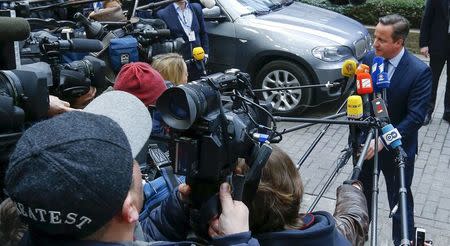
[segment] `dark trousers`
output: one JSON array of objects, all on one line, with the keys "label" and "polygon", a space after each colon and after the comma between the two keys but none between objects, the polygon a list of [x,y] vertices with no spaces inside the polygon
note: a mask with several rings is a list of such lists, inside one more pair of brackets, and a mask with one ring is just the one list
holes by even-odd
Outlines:
[{"label": "dark trousers", "polygon": [[[379,154],[379,164],[378,175],[381,170],[385,178],[386,183],[389,206],[391,210],[399,202],[399,188],[400,184],[399,179],[399,169],[397,164],[394,160],[394,155],[385,149]],[[405,168],[405,183],[407,191],[407,208],[408,230],[408,237],[411,241],[413,239],[414,225],[414,207],[413,198],[411,190],[411,185],[413,177],[414,167],[414,156],[408,159]],[[373,159],[364,162],[362,170],[359,179],[363,184],[365,197],[367,201],[370,219],[372,214],[372,202],[373,180]],[[400,206],[399,208],[392,218],[392,237],[395,245],[399,245],[401,241],[401,225]]]},{"label": "dark trousers", "polygon": [[[432,73],[432,78],[433,82],[432,87],[432,95],[429,104],[429,111],[431,114],[434,110],[436,101],[437,94],[437,90],[440,76],[442,72],[445,63],[447,60],[447,78],[445,90],[444,105],[444,114],[450,116],[450,85],[449,81],[450,75],[450,48],[447,48],[447,52],[441,53],[434,53],[430,54],[430,66]],[[447,43],[450,44],[450,33],[447,37]]]}]

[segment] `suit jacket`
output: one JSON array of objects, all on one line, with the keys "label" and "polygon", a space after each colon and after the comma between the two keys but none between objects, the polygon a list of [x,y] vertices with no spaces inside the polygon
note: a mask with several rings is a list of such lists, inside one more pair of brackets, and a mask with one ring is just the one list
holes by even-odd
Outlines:
[{"label": "suit jacket", "polygon": [[[387,90],[387,106],[390,119],[393,126],[397,128],[401,134],[403,147],[408,156],[408,161],[413,161],[414,157],[417,152],[418,142],[418,131],[424,120],[428,107],[427,105],[431,95],[432,76],[430,68],[423,62],[406,50],[398,65],[391,79],[390,87]],[[363,63],[371,67],[373,62],[374,52],[371,52],[364,58]],[[386,153],[382,154],[384,157]]]},{"label": "suit jacket", "polygon": [[[196,41],[190,42],[179,20],[178,15],[175,8],[173,4],[170,4],[157,12],[157,17],[163,20],[167,25],[171,32],[171,37],[173,38],[182,37],[185,42],[181,51],[184,58],[188,59],[192,58],[192,48],[197,47],[202,47],[207,55],[209,52],[209,44],[204,20],[201,5],[197,3],[190,3],[188,6],[191,10],[193,14],[192,23],[191,29],[195,32]],[[192,47],[188,45],[192,43]]]},{"label": "suit jacket", "polygon": [[447,49],[449,48],[450,44],[447,43],[447,39],[449,23],[449,13],[448,8],[449,0],[427,0],[424,13],[422,20],[420,31],[420,38],[419,43],[420,47],[424,47],[428,46],[430,54],[447,54]]}]

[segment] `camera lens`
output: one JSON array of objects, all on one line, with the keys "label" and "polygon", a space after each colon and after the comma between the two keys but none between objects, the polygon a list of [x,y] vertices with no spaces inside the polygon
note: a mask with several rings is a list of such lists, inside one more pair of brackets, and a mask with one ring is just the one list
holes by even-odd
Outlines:
[{"label": "camera lens", "polygon": [[175,100],[170,102],[170,112],[172,112],[173,116],[181,120],[188,120],[188,115],[189,117],[188,111],[189,113],[188,105],[184,105],[179,103]]},{"label": "camera lens", "polygon": [[207,81],[202,80],[198,81],[195,81],[185,85],[170,88],[163,93],[158,99],[156,105],[157,108],[161,113],[162,118],[166,124],[175,129],[182,130],[186,130],[190,128],[196,120],[211,111],[218,108],[217,96],[216,91],[207,84]]},{"label": "camera lens", "polygon": [[42,75],[36,72],[21,70],[4,70],[0,72],[0,94],[2,95],[11,97],[15,106],[22,108],[25,112],[26,120],[37,120],[46,116],[49,104],[48,100],[47,78],[39,77]]}]

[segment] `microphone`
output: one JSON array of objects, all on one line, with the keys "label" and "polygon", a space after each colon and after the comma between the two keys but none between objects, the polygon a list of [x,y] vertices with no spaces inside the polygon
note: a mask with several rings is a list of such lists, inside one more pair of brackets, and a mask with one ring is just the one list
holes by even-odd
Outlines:
[{"label": "microphone", "polygon": [[[363,116],[363,112],[362,97],[358,95],[353,95],[348,97],[347,102],[347,118],[350,120],[358,120],[362,118]],[[349,128],[349,143],[352,150],[353,160],[353,162],[354,166],[357,162],[357,157],[359,145],[358,143],[359,135],[360,132],[355,125],[350,125]]]},{"label": "microphone", "polygon": [[103,45],[101,41],[93,39],[81,39],[75,38],[77,39],[64,40],[60,40],[53,42],[48,42],[44,41],[41,45],[43,52],[56,51],[63,51],[86,52],[97,52],[102,50],[103,49]]},{"label": "microphone", "polygon": [[370,115],[369,94],[373,93],[373,86],[370,74],[368,73],[358,73],[357,75],[356,73],[357,93],[359,95],[361,95],[363,100],[364,114],[365,117]]},{"label": "microphone", "polygon": [[192,52],[194,59],[198,61],[203,61],[204,57],[205,57],[205,53],[203,48],[201,47],[195,47]]},{"label": "microphone", "polygon": [[389,81],[388,73],[386,72],[382,72],[378,74],[377,81],[377,88],[381,89],[385,89],[389,88],[390,84],[390,79]]},{"label": "microphone", "polygon": [[29,37],[31,28],[27,20],[17,17],[14,18],[10,17],[0,17],[0,42],[4,42],[21,41],[26,39]]},{"label": "microphone", "polygon": [[136,34],[139,34],[145,37],[155,39],[159,39],[166,38],[170,37],[171,33],[169,29],[152,29],[154,30],[145,29],[144,31],[140,32],[136,32]]},{"label": "microphone", "polygon": [[202,74],[206,76],[207,75],[204,62],[205,56],[205,52],[203,48],[201,47],[194,47],[192,51],[193,59],[191,59],[186,63],[190,63],[192,62],[201,64]]},{"label": "microphone", "polygon": [[370,73],[370,67],[368,65],[364,64],[359,64],[359,65],[356,70],[355,74],[366,73]]},{"label": "microphone", "polygon": [[369,73],[358,73],[360,74],[356,74],[357,80],[356,79],[357,85],[357,93],[360,95],[364,95],[368,94],[373,93],[373,86],[371,76]]},{"label": "microphone", "polygon": [[363,114],[362,97],[359,95],[351,95],[353,96],[349,96],[347,100],[347,118],[351,119],[358,120],[362,118]]},{"label": "microphone", "polygon": [[341,72],[342,76],[346,77],[350,77],[354,76],[357,68],[357,64],[356,61],[348,59],[349,60],[345,60],[342,66]]},{"label": "microphone", "polygon": [[372,106],[374,114],[375,117],[381,120],[382,124],[382,138],[387,145],[394,149],[395,149],[399,148],[402,144],[401,139],[402,138],[398,130],[395,128],[393,126],[390,122],[389,116],[386,105],[383,99],[379,98],[377,98],[372,101]]},{"label": "microphone", "polygon": [[373,61],[371,71],[372,80],[374,84],[375,93],[380,91],[380,88],[375,87],[377,86],[378,75],[382,72],[384,72],[384,58],[377,56],[376,55],[373,59]]}]

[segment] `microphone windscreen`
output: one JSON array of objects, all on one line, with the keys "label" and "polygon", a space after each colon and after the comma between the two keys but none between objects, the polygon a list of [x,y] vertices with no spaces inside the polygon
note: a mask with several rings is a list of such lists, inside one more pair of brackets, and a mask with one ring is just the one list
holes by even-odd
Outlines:
[{"label": "microphone windscreen", "polygon": [[364,73],[370,73],[370,67],[368,65],[364,64],[359,64],[359,65],[356,70],[355,74]]},{"label": "microphone windscreen", "polygon": [[0,42],[4,42],[19,41],[24,40],[28,38],[30,34],[30,26],[27,20],[17,17],[14,18],[10,17],[0,17]]},{"label": "microphone windscreen", "polygon": [[157,29],[158,36],[159,35],[165,37],[170,37],[171,32],[170,31],[169,29]]},{"label": "microphone windscreen", "polygon": [[103,45],[101,41],[93,39],[82,39],[74,38],[76,39],[71,39],[72,44],[70,49],[71,51],[82,52],[97,52],[102,50],[103,49]]},{"label": "microphone windscreen", "polygon": [[341,72],[342,76],[346,77],[350,77],[354,75],[356,71],[357,65],[357,63],[353,60],[345,60],[342,66]]},{"label": "microphone windscreen", "polygon": [[373,58],[373,61],[371,71],[372,79],[376,84],[378,74],[384,71],[380,71],[380,69],[383,65],[384,63],[384,59],[381,57],[377,56]]},{"label": "microphone windscreen", "polygon": [[386,105],[383,99],[379,98],[375,98],[377,99],[372,100],[371,105],[372,103],[372,109],[375,117],[386,122],[389,122],[389,116]]},{"label": "microphone windscreen", "polygon": [[192,55],[193,53],[193,58],[198,61],[202,61],[204,59],[205,55],[204,49],[201,47],[195,47],[194,49],[193,47]]},{"label": "microphone windscreen", "polygon": [[373,93],[373,87],[372,82],[371,75],[367,73],[362,73],[355,75],[357,76],[356,80],[357,84],[357,92],[359,95],[363,95]]},{"label": "microphone windscreen", "polygon": [[382,72],[378,74],[377,83],[377,88],[383,89],[384,88],[389,88],[390,84],[390,79],[389,81],[388,73],[386,72]]},{"label": "microphone windscreen", "polygon": [[358,119],[362,118],[363,114],[363,108],[362,97],[358,95],[351,95],[353,96],[349,96],[347,100],[347,117],[350,119]]}]

